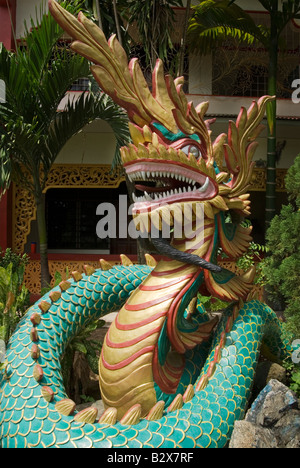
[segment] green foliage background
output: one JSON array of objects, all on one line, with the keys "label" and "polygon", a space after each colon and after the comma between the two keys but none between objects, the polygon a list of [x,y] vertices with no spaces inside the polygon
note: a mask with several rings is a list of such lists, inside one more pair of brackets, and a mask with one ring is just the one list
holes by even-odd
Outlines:
[{"label": "green foliage background", "polygon": [[279,305],[285,311],[285,315],[287,322],[287,328],[296,338],[300,338],[300,241],[300,154],[296,159],[294,164],[289,170],[286,179],[286,185],[289,196],[290,203],[282,208],[281,213],[273,219],[266,235],[267,245],[271,254],[265,261],[263,265],[263,273],[266,283],[266,290],[270,299]]}]

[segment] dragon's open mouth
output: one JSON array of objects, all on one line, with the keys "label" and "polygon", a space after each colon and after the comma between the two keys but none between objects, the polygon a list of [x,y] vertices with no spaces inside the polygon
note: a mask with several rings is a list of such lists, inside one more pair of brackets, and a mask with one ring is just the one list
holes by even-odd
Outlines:
[{"label": "dragon's open mouth", "polygon": [[178,163],[174,164],[170,161],[148,161],[138,160],[126,165],[126,170],[129,180],[135,183],[135,193],[133,198],[137,208],[150,208],[152,204],[163,202],[170,204],[178,202],[210,200],[218,194],[218,186],[210,177],[203,173],[190,167]]},{"label": "dragon's open mouth", "polygon": [[[135,186],[135,194],[133,194],[134,205],[133,214],[154,212],[165,204],[170,205],[180,202],[199,202],[212,199],[218,194],[218,185],[206,174],[182,163],[162,160],[147,160],[139,159],[125,164],[126,172],[129,179]],[[178,250],[172,246],[166,239],[151,236],[151,241],[159,253],[166,255],[183,263],[194,264],[214,272],[220,272],[222,268],[208,262],[196,255],[192,255]]]}]

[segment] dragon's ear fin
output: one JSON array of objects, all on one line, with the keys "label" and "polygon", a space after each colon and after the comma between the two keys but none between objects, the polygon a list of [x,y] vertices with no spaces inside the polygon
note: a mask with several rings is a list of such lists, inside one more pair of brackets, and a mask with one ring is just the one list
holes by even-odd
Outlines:
[{"label": "dragon's ear fin", "polygon": [[223,213],[220,213],[218,217],[220,245],[222,249],[228,257],[232,258],[236,258],[242,255],[247,251],[252,240],[251,234],[252,230],[252,226],[248,227],[244,227],[240,224],[226,223],[225,218]]},{"label": "dragon's ear fin", "polygon": [[257,101],[254,101],[247,112],[246,108],[242,108],[236,122],[230,121],[228,133],[228,143],[224,144],[225,161],[228,171],[232,175],[231,180],[227,185],[231,188],[229,198],[235,198],[246,193],[250,183],[254,166],[253,157],[258,144],[256,140],[258,136],[264,127],[261,123],[264,117],[267,104],[275,98],[270,96],[264,96]]},{"label": "dragon's ear fin", "polygon": [[236,301],[240,299],[246,300],[250,292],[253,288],[253,283],[256,271],[256,267],[253,267],[243,275],[239,276],[229,270],[223,269],[221,273],[213,273],[209,271],[204,271],[205,280],[206,286],[209,291],[213,296],[218,298],[226,302]]}]

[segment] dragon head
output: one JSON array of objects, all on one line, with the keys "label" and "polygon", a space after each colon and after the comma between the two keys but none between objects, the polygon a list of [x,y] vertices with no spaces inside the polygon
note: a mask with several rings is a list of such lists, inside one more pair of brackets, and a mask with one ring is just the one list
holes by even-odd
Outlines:
[{"label": "dragon head", "polygon": [[[150,236],[152,242],[160,253],[183,262],[196,264],[204,269],[206,286],[213,295],[229,301],[247,296],[254,276],[253,270],[242,276],[238,277],[215,264],[219,245],[229,257],[236,258],[246,251],[251,241],[251,228],[243,227],[240,220],[251,213],[248,189],[253,167],[252,159],[257,145],[256,139],[262,128],[260,124],[264,116],[266,104],[272,98],[266,95],[248,109],[242,108],[236,122],[230,121],[227,135],[223,133],[213,141],[210,126],[213,120],[204,120],[209,104],[205,102],[196,107],[188,101],[183,89],[183,78],[174,79],[169,75],[165,75],[162,61],[158,60],[152,76],[152,86],[148,86],[137,59],[128,62],[126,53],[114,35],[107,41],[102,31],[81,13],[77,19],[65,10],[55,0],[49,0],[50,11],[61,26],[74,40],[71,46],[73,50],[89,59],[93,64],[91,70],[100,87],[118,104],[127,111],[132,142],[121,150],[122,161],[128,178],[135,186],[133,214],[137,228],[143,233]],[[181,230],[179,235],[174,236],[175,226],[184,226],[188,219],[189,233]],[[165,225],[174,234],[166,241],[164,234]],[[237,213],[234,222],[225,213]]]}]

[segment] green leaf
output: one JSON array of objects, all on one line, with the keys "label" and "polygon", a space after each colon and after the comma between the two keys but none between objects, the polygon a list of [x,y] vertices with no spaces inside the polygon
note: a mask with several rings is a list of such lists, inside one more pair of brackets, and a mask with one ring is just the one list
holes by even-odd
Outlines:
[{"label": "green leaf", "polygon": [[83,342],[76,339],[75,338],[72,342],[72,348],[76,351],[78,351],[86,355],[87,353],[87,349]]},{"label": "green leaf", "polygon": [[1,340],[5,340],[5,328],[2,324],[2,326],[0,326],[0,338]]},{"label": "green leaf", "polygon": [[192,50],[196,50],[203,55],[207,54],[220,45],[225,39],[229,38],[236,39],[249,45],[253,45],[256,41],[266,45],[268,42],[268,32],[256,25],[250,15],[244,10],[229,0],[204,0],[198,5],[193,7],[194,13],[190,21],[188,31],[188,41]]}]

